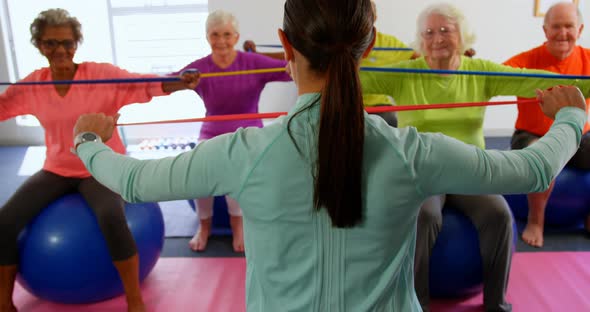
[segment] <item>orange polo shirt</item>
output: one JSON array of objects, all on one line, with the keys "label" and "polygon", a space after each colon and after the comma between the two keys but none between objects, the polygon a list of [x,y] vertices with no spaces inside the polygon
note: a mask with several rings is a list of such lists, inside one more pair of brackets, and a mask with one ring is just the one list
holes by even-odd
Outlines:
[{"label": "orange polo shirt", "polygon": [[[541,69],[566,75],[583,75],[590,76],[590,49],[586,49],[576,45],[573,51],[567,58],[560,60],[550,54],[544,44],[528,51],[519,54],[509,59],[504,64],[514,67],[536,69]],[[554,121],[545,116],[538,105],[524,104],[518,104],[518,116],[516,121],[515,128],[519,130],[523,130],[541,136],[547,132]],[[590,130],[590,126],[587,121],[584,127],[584,134]],[[590,100],[586,99],[587,105],[590,105]]]}]

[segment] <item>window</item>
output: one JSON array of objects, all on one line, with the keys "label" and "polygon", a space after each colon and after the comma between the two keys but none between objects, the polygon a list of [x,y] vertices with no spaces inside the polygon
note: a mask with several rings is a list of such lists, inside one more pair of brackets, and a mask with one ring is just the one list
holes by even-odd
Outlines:
[{"label": "window", "polygon": [[[6,15],[10,29],[9,40],[13,46],[7,48],[7,54],[10,48],[14,59],[14,70],[16,74],[16,79],[21,79],[36,69],[47,66],[47,61],[30,42],[30,24],[40,12],[47,9],[60,7],[69,11],[71,15],[76,16],[82,24],[85,39],[83,44],[79,47],[75,58],[76,62],[86,61],[107,62],[113,62],[109,31],[105,32],[104,29],[108,29],[108,12],[106,4],[106,0],[100,1],[43,0],[4,0],[7,10]],[[33,126],[39,126],[39,122],[32,116],[21,116],[16,119],[18,125]]]},{"label": "window", "polygon": [[[110,9],[112,22],[115,63],[120,67],[136,72],[144,72],[166,74],[180,69],[189,63],[210,53],[210,48],[206,40],[205,31],[205,23],[208,13],[206,0],[193,1],[181,0],[110,0]],[[121,110],[121,122],[131,122],[180,119],[205,116],[204,106],[200,98],[192,91],[181,91],[168,96],[153,99],[149,106],[139,105],[127,106]]]},{"label": "window", "polygon": [[[79,47],[75,57],[76,62],[92,61],[113,63],[122,68],[135,72],[165,74],[179,69],[189,63],[210,53],[210,49],[205,38],[205,20],[208,14],[207,0],[112,0],[90,1],[52,0],[4,0],[8,10],[7,14],[10,20],[12,49],[15,57],[15,69],[17,79],[21,79],[37,68],[47,66],[47,61],[30,42],[29,26],[38,13],[46,9],[60,7],[66,9],[81,22],[85,41]],[[204,116],[205,109],[199,97],[192,91],[181,91],[169,96],[155,98],[149,105],[130,105],[121,110],[121,122],[152,121],[156,120],[190,118]],[[37,120],[31,116],[22,116],[16,120],[19,125],[39,125]]]}]

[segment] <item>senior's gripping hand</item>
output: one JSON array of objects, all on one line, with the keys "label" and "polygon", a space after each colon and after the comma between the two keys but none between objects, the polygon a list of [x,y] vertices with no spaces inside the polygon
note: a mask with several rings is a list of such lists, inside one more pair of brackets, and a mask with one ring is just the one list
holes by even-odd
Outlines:
[{"label": "senior's gripping hand", "polygon": [[243,50],[247,52],[251,52],[255,53],[257,52],[256,45],[253,40],[246,40],[243,44]]},{"label": "senior's gripping hand", "polygon": [[187,69],[183,71],[179,75],[181,80],[184,84],[186,89],[195,89],[199,83],[201,74],[197,69]]},{"label": "senior's gripping hand", "polygon": [[564,107],[577,107],[585,111],[586,109],[586,101],[581,91],[576,86],[555,86],[544,91],[536,89],[537,97],[539,101],[541,109],[546,116],[552,119],[554,119],[559,110]]}]

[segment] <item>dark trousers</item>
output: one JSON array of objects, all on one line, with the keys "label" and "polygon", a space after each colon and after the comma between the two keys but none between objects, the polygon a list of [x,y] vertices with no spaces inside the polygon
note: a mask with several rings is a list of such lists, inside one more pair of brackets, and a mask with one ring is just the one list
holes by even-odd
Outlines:
[{"label": "dark trousers", "polygon": [[124,202],[121,197],[96,181],[93,177],[85,178],[68,178],[47,171],[41,170],[25,181],[0,210],[0,265],[18,265],[18,254],[17,239],[21,230],[48,205],[60,197],[68,193],[79,192],[88,203],[95,215],[110,252],[113,261],[126,260],[137,253],[135,242],[127,225],[124,210]]},{"label": "dark trousers", "polygon": [[[590,170],[590,132],[587,132],[582,136],[579,148],[569,161],[566,166],[573,168],[584,170]],[[540,136],[534,134],[526,131],[516,129],[511,139],[511,149],[522,149],[532,144],[532,143],[540,138]]]},{"label": "dark trousers", "polygon": [[419,214],[417,228],[415,267],[415,287],[418,298],[424,311],[429,311],[429,266],[431,253],[437,237],[442,227],[442,210],[446,200],[455,208],[465,214],[474,224],[479,234],[480,248],[482,260],[484,291],[484,306],[486,311],[511,311],[511,305],[506,302],[506,293],[511,263],[513,235],[513,219],[508,205],[503,196],[499,195],[441,195],[428,198],[421,207]]},{"label": "dark trousers", "polygon": [[[397,116],[396,112],[392,111],[390,112],[372,113],[373,115],[377,115],[384,119],[390,126],[397,128],[398,123]],[[379,106],[392,106],[388,104],[384,104],[382,105],[375,105],[376,107]]]}]

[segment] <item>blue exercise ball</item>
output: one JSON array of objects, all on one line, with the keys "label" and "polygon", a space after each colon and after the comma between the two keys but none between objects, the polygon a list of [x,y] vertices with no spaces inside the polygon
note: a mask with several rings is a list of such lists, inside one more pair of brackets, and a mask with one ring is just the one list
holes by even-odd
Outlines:
[{"label": "blue exercise ball", "polygon": [[[442,228],[437,238],[431,254],[429,272],[430,295],[434,298],[456,298],[472,296],[481,292],[483,288],[483,276],[482,259],[480,250],[479,237],[477,230],[469,218],[459,211],[451,207],[444,207],[443,212],[443,219]],[[513,221],[513,230],[516,234],[516,225]],[[512,253],[515,249],[513,243]]]},{"label": "blue exercise ball", "polygon": [[[553,191],[549,198],[545,213],[545,224],[555,226],[569,226],[581,223],[590,212],[590,172],[568,168],[564,168],[560,174],[556,177]],[[528,203],[526,194],[519,194],[515,195],[504,195],[509,204],[514,215],[517,219],[526,220],[528,216]]]},{"label": "blue exercise ball", "polygon": [[[17,278],[18,282],[33,295],[54,302],[74,304],[102,301],[123,294],[124,290],[117,271],[114,266],[105,241],[93,212],[81,195],[76,193],[63,196],[44,209],[21,233],[18,244],[20,256],[19,271]],[[137,245],[140,263],[140,280],[144,279],[151,271],[157,262],[164,243],[164,225],[162,213],[157,203],[142,203],[138,204],[126,204],[125,211],[128,224]]]}]

